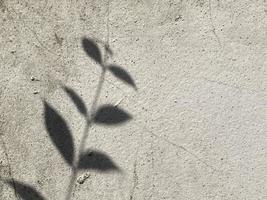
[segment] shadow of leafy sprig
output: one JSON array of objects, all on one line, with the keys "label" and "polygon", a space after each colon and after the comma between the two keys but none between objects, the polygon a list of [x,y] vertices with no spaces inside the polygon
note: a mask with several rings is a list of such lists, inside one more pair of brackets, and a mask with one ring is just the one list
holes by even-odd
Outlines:
[{"label": "shadow of leafy sprig", "polygon": [[[90,109],[90,113],[81,97],[71,88],[63,85],[62,88],[69,97],[81,115],[85,118],[86,122],[85,130],[78,148],[78,155],[75,155],[75,147],[72,134],[66,121],[54,107],[50,105],[47,101],[43,100],[44,110],[44,120],[46,129],[52,142],[66,163],[71,167],[72,171],[71,177],[66,196],[66,200],[70,199],[74,183],[77,177],[77,173],[81,170],[93,170],[101,172],[114,171],[121,171],[117,164],[114,163],[110,157],[101,151],[93,149],[85,149],[85,142],[92,124],[105,125],[110,126],[124,123],[133,118],[128,112],[117,106],[110,104],[106,104],[97,106],[97,102],[100,94],[105,77],[106,71],[108,71],[123,82],[137,90],[136,84],[133,79],[126,70],[119,66],[112,64],[107,64],[106,59],[107,55],[114,55],[108,45],[104,44],[105,56],[102,56],[101,51],[96,42],[88,38],[82,38],[82,44],[83,48],[87,55],[100,66],[102,70],[99,81],[94,100]],[[35,188],[28,184],[14,180],[5,180],[6,185],[7,184],[15,190],[18,196],[24,200],[45,200],[42,194],[38,192]]]}]

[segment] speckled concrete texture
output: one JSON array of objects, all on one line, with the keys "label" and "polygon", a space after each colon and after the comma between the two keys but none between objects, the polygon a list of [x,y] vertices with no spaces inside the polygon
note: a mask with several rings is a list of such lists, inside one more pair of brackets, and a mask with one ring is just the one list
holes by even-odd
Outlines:
[{"label": "speckled concrete texture", "polygon": [[[95,123],[91,126],[85,143],[86,149],[96,149],[104,153],[119,167],[120,171],[83,170],[78,173],[71,194],[71,199],[80,200],[94,199],[99,200],[249,200],[267,200],[267,20],[267,4],[266,0],[128,0],[0,0],[0,71],[0,200],[8,200],[19,199],[23,190],[27,192],[25,199],[33,198],[27,188],[21,189],[17,181],[28,186],[37,191],[47,200],[65,200],[72,170],[51,139],[46,126],[44,101],[48,102],[62,117],[70,129],[76,153],[81,140],[86,122],[61,86],[71,87],[84,101],[89,111],[94,100],[102,68],[86,54],[82,44],[82,38],[86,37],[95,41],[107,63],[119,65],[128,72],[137,86],[137,91],[118,79],[110,73],[106,73],[97,106],[108,104],[120,107],[133,117],[128,122],[110,126]],[[113,52],[106,54],[105,46]]]}]

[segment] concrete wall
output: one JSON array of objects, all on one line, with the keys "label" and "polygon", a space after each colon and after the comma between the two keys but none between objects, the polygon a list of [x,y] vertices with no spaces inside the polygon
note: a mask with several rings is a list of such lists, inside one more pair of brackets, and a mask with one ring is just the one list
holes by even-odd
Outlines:
[{"label": "concrete wall", "polygon": [[[39,199],[24,184],[35,189],[46,199],[65,200],[72,171],[63,152],[49,131],[46,119],[45,101],[63,118],[73,139],[73,149],[77,154],[86,122],[64,90],[62,84],[71,88],[83,99],[90,113],[102,68],[86,52],[82,44],[82,38],[86,37],[96,42],[106,63],[112,63],[120,66],[129,73],[137,87],[137,91],[107,71],[97,105],[110,104],[122,109],[133,117],[123,123],[111,125],[92,123],[84,147],[100,151],[120,170],[86,169],[78,172],[71,195],[71,199],[157,200],[161,199],[198,200],[263,200],[267,198],[267,138],[266,134],[267,126],[267,4],[265,0],[161,0],[127,0],[57,0],[0,0],[0,39],[1,43],[0,54],[0,136],[1,140],[0,153],[0,200],[19,199],[19,195],[26,199]],[[113,54],[105,53],[105,45],[110,47]]]}]

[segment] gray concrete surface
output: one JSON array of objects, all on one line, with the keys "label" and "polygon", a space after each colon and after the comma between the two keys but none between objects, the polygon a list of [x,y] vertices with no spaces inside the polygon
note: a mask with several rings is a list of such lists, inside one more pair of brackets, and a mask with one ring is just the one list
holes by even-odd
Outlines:
[{"label": "gray concrete surface", "polygon": [[[85,37],[97,39],[108,43],[114,54],[108,57],[108,63],[117,63],[130,73],[138,87],[136,91],[119,81],[109,73],[106,78],[98,105],[106,103],[115,104],[128,111],[134,117],[129,122],[118,126],[107,126],[95,125],[91,128],[85,147],[102,150],[121,168],[122,173],[115,172],[101,173],[93,170],[81,171],[78,175],[78,179],[88,176],[82,185],[79,180],[75,182],[72,199],[82,200],[86,199],[147,200],[171,199],[188,200],[267,200],[267,30],[267,4],[265,0],[167,0],[160,1],[148,0],[133,1],[107,0],[58,0],[0,0],[0,39],[1,43],[0,54],[0,103],[0,132],[1,136],[0,157],[0,200],[19,199],[11,187],[2,180],[13,179],[30,185],[38,191],[47,199],[64,200],[70,179],[71,170],[53,144],[45,128],[43,99],[50,103],[66,120],[72,132],[75,145],[79,145],[85,122],[68,97],[61,88],[61,83],[74,89],[84,100],[89,109],[93,100],[101,70],[99,66],[87,56],[82,47],[81,38]],[[32,76],[41,81],[31,81]]]}]

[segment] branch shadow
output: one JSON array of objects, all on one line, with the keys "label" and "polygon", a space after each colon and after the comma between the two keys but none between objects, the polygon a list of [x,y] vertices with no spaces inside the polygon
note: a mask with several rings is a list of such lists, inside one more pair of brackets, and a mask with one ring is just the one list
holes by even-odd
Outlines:
[{"label": "branch shadow", "polygon": [[[105,59],[103,60],[106,56],[102,56],[97,43],[93,40],[89,38],[82,38],[82,46],[85,52],[90,58],[101,66],[102,70],[94,99],[90,110],[87,108],[85,103],[79,94],[73,89],[64,85],[61,85],[66,94],[73,103],[77,110],[86,121],[86,127],[79,148],[75,148],[73,137],[72,133],[68,126],[67,120],[52,106],[43,99],[44,117],[44,122],[46,130],[52,143],[55,147],[60,155],[71,168],[72,170],[71,181],[67,193],[66,200],[70,199],[72,189],[78,172],[82,170],[91,170],[99,172],[106,172],[113,171],[122,172],[119,166],[113,161],[111,157],[102,151],[89,149],[85,150],[84,147],[89,130],[92,124],[110,126],[116,126],[125,123],[133,118],[127,111],[115,105],[107,104],[97,106],[97,104],[105,77],[106,71],[108,71],[118,79],[137,90],[134,80],[126,70],[116,65],[106,63]],[[45,199],[34,187],[22,182],[9,180],[5,182],[12,187],[22,199],[29,200],[43,200]],[[106,43],[103,47],[108,55],[112,56],[113,52]],[[75,161],[75,149],[79,149],[77,157]]]}]

